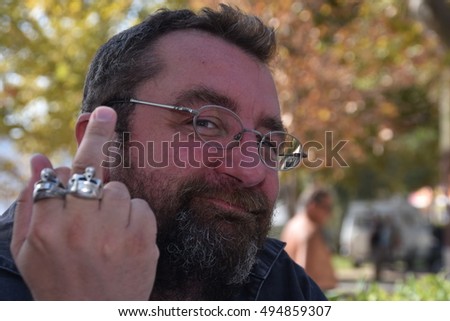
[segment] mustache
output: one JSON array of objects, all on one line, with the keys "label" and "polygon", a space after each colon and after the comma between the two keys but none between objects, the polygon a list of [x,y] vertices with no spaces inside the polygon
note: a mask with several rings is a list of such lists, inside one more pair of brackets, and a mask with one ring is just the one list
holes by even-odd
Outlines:
[{"label": "mustache", "polygon": [[266,213],[270,210],[270,202],[264,193],[254,188],[244,188],[235,183],[228,181],[222,181],[212,182],[205,178],[193,178],[184,183],[179,190],[180,198],[182,204],[185,204],[197,196],[204,198],[218,199],[235,206],[239,207],[252,214],[259,215]]}]

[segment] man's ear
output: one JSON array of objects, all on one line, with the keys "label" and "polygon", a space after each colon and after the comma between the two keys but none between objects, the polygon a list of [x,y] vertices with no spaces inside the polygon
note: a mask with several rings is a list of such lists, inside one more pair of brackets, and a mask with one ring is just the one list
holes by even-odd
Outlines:
[{"label": "man's ear", "polygon": [[76,125],[75,133],[78,146],[79,146],[84,136],[89,119],[91,115],[91,113],[82,113],[78,118]]}]

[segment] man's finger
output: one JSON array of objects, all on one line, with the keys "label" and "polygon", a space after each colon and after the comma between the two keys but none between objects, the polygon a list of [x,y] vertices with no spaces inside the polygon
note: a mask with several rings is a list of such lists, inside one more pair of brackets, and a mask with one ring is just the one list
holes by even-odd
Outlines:
[{"label": "man's finger", "polygon": [[40,178],[41,170],[45,168],[52,168],[52,165],[48,158],[43,155],[34,155],[30,161],[31,169],[31,177],[26,186],[20,193],[16,204],[11,249],[13,255],[17,254],[27,235],[29,226],[31,219],[33,207],[33,193],[34,185]]},{"label": "man's finger", "polygon": [[112,140],[114,136],[114,130],[117,117],[115,111],[111,108],[101,106],[103,107],[97,107],[91,115],[85,132],[79,148],[74,158],[72,170],[72,174],[75,173],[82,174],[88,166],[94,167],[96,172],[96,177],[103,179],[103,170],[101,164],[106,157],[103,152],[103,147],[107,142]]}]

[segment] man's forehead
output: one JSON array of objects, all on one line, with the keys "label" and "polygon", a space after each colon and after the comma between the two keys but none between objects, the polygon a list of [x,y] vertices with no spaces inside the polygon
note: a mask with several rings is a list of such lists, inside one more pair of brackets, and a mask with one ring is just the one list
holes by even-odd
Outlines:
[{"label": "man's forehead", "polygon": [[[219,48],[228,47],[227,50],[234,47],[237,52],[242,52],[242,49],[228,41],[216,35],[205,31],[194,29],[186,29],[180,30],[172,31],[160,37],[156,42],[156,47],[167,49],[166,54],[171,52],[177,55],[183,56],[191,53],[198,57],[203,57],[202,53],[209,54],[214,51],[220,52]],[[180,51],[180,48],[187,49],[184,51]]]},{"label": "man's forehead", "polygon": [[[186,30],[180,30],[171,32],[161,37],[153,47],[156,53],[162,61],[166,69],[169,68],[172,63],[200,68],[214,67],[218,69],[222,66],[230,67],[238,67],[247,70],[252,70],[258,73],[258,77],[267,77],[272,79],[272,74],[269,67],[264,63],[241,47],[220,37],[202,30],[190,29]],[[180,73],[181,77],[186,76]]]},{"label": "man's forehead", "polygon": [[[172,32],[161,37],[156,43],[155,50],[163,65],[161,73],[151,80],[146,90],[138,91],[138,94],[154,93],[159,91],[162,100],[157,102],[178,105],[191,104],[191,108],[198,108],[198,104],[205,103],[223,106],[239,114],[251,108],[254,118],[271,118],[263,121],[265,126],[271,122],[271,127],[282,129],[278,99],[270,68],[236,45],[205,31],[193,30],[182,30]],[[152,96],[138,98],[156,99]],[[162,97],[164,92],[168,92],[166,97]]]}]

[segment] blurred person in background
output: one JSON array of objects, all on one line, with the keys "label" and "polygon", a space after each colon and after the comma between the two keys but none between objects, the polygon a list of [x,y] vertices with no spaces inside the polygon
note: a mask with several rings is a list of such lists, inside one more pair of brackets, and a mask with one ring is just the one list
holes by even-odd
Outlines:
[{"label": "blurred person in background", "polygon": [[332,263],[332,254],[325,237],[323,227],[331,218],[333,202],[331,194],[328,190],[321,188],[316,188],[312,190],[305,192],[300,199],[299,209],[295,215],[288,221],[283,230],[281,236],[281,240],[287,243],[285,250],[298,264],[304,267],[307,272],[319,286],[323,290],[329,290],[335,288],[338,281]]}]

